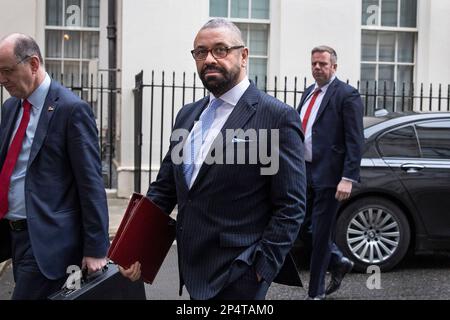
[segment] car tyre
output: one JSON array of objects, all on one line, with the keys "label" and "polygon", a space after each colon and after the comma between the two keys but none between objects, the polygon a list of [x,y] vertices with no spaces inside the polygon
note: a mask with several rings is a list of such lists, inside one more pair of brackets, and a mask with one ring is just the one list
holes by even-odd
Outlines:
[{"label": "car tyre", "polygon": [[386,271],[391,269],[399,263],[407,253],[410,241],[410,227],[407,219],[403,211],[393,202],[383,198],[377,197],[369,197],[359,199],[345,207],[339,216],[337,221],[336,236],[336,242],[345,255],[355,263],[354,269],[361,272],[367,272],[369,266],[377,265],[382,271]]}]

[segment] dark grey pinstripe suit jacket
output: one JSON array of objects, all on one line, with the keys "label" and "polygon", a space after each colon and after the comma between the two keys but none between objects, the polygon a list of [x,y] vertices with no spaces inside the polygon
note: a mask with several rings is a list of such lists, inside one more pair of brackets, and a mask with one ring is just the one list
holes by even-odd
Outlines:
[{"label": "dark grey pinstripe suit jacket", "polygon": [[[258,164],[203,164],[192,187],[188,189],[183,174],[182,165],[175,165],[171,158],[171,151],[176,143],[171,143],[170,150],[164,159],[156,180],[150,185],[147,195],[168,214],[178,203],[177,230],[177,241],[180,276],[180,288],[184,284],[192,298],[198,299],[208,299],[213,297],[225,286],[237,278],[251,265],[270,284],[278,274],[289,251],[296,237],[305,212],[305,193],[306,187],[303,151],[303,135],[300,128],[300,118],[295,110],[276,99],[259,91],[252,83],[239,101],[224,125],[222,132],[225,140],[225,129],[279,129],[279,171],[273,175],[261,175],[260,169],[264,165],[258,160]],[[184,128],[190,131],[208,102],[209,96],[201,100],[183,107],[177,115],[174,129]],[[223,142],[224,147],[236,147],[233,140]],[[245,148],[249,149],[251,142],[245,142]]]}]

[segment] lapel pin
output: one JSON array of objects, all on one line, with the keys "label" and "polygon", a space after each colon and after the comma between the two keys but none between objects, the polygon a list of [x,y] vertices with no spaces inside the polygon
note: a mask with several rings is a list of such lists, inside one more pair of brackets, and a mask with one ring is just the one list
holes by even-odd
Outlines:
[{"label": "lapel pin", "polygon": [[48,108],[48,112],[50,112],[54,111],[54,107],[53,106],[49,106]]}]

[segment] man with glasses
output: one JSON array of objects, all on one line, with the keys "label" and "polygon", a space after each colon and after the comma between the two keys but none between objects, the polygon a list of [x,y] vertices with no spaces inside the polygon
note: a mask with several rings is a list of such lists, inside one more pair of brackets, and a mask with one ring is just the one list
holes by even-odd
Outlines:
[{"label": "man with glasses", "polygon": [[2,106],[0,129],[0,261],[12,258],[15,286],[12,299],[43,299],[61,288],[67,276],[67,266],[81,265],[91,272],[101,269],[106,263],[105,257],[109,245],[108,234],[108,216],[105,190],[102,182],[96,123],[90,106],[70,91],[51,79],[45,70],[39,47],[31,37],[21,34],[12,34],[0,40],[0,85],[4,86],[11,96]]},{"label": "man with glasses", "polygon": [[[305,173],[300,118],[293,108],[260,91],[247,79],[248,50],[245,46],[238,28],[232,23],[224,19],[213,19],[206,23],[197,34],[192,52],[202,83],[211,94],[196,102],[186,105],[179,111],[174,127],[170,148],[163,162],[156,180],[150,185],[147,196],[169,215],[178,204],[177,227],[177,243],[180,277],[180,291],[184,284],[192,299],[264,299],[270,284],[277,275],[285,262],[283,270],[292,270],[291,281],[299,283],[298,275],[288,253],[297,235],[305,210]],[[243,151],[248,159],[255,150],[262,131],[270,131],[265,147],[278,157],[279,169],[267,175],[262,174],[263,163],[260,159],[255,163],[224,160],[212,163],[207,161],[208,155],[226,154],[230,149]],[[121,273],[133,280],[140,278],[140,265],[136,263]],[[229,129],[256,132],[253,139],[225,135]],[[175,147],[184,142],[181,163],[177,161]],[[175,138],[175,132],[184,131],[188,133],[182,142]]]}]

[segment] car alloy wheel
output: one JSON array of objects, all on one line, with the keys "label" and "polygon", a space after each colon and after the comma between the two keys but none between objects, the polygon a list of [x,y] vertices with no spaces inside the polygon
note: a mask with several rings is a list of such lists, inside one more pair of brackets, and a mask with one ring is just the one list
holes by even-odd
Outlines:
[{"label": "car alloy wheel", "polygon": [[356,263],[355,269],[365,272],[368,266],[375,265],[379,266],[383,270],[389,270],[399,262],[404,256],[408,249],[410,236],[410,230],[408,222],[400,208],[392,202],[382,198],[374,197],[358,199],[345,208],[339,217],[337,225],[337,241],[344,254]]}]

